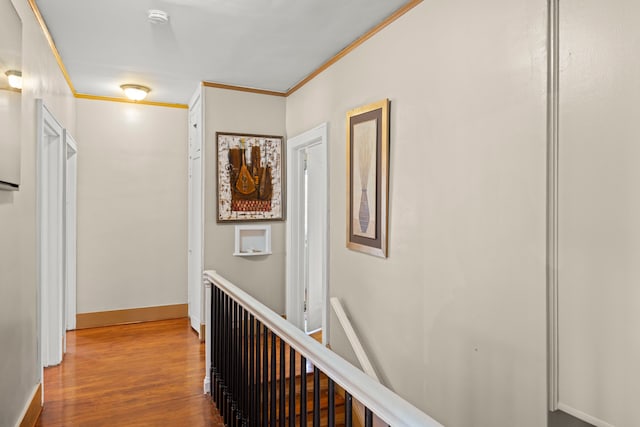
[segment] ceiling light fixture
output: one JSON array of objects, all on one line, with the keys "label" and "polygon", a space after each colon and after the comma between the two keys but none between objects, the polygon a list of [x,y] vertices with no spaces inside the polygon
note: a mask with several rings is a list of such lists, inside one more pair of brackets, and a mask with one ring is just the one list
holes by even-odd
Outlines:
[{"label": "ceiling light fixture", "polygon": [[168,23],[169,19],[169,15],[165,11],[154,9],[150,9],[152,10],[148,10],[148,21],[152,23],[153,24],[164,24]]},{"label": "ceiling light fixture", "polygon": [[9,70],[5,72],[6,77],[7,75],[9,85],[13,88],[18,89],[22,89],[22,75],[21,71],[15,70]]},{"label": "ceiling light fixture", "polygon": [[140,101],[144,99],[150,91],[150,88],[141,85],[131,84],[125,84],[120,86],[121,88],[129,99],[135,101]]}]

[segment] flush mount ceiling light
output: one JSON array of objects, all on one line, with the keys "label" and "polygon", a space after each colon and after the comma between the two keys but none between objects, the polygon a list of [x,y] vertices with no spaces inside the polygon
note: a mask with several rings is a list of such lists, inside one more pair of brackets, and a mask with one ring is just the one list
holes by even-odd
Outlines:
[{"label": "flush mount ceiling light", "polygon": [[6,77],[7,75],[9,85],[13,88],[18,89],[22,89],[22,75],[21,71],[15,70],[9,70],[5,72]]},{"label": "flush mount ceiling light", "polygon": [[121,88],[129,99],[135,101],[140,101],[144,99],[150,91],[150,88],[141,85],[129,84],[125,84],[120,86]]},{"label": "flush mount ceiling light", "polygon": [[165,11],[154,9],[150,9],[152,10],[148,10],[148,21],[152,23],[153,24],[166,24],[169,20],[169,16]]}]

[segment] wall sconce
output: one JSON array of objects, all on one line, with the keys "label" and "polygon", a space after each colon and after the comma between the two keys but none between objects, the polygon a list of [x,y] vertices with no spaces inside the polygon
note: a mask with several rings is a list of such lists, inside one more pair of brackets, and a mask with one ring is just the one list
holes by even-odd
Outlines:
[{"label": "wall sconce", "polygon": [[6,77],[7,75],[9,85],[13,88],[18,89],[22,89],[22,75],[21,71],[15,70],[9,70],[5,72]]},{"label": "wall sconce", "polygon": [[120,86],[123,91],[128,98],[133,101],[140,101],[144,99],[150,91],[150,88],[144,86],[132,84],[125,84]]}]

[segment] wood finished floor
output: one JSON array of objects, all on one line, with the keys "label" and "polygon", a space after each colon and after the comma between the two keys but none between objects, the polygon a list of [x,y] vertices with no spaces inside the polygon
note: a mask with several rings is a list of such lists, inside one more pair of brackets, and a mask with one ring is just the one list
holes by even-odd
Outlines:
[{"label": "wood finished floor", "polygon": [[61,365],[45,369],[44,389],[45,393],[45,405],[37,426],[47,427],[60,426],[86,426],[90,427],[111,426],[191,426],[216,427],[224,425],[214,406],[203,392],[203,381],[205,368],[204,347],[186,319],[181,319],[90,329],[68,332],[67,337],[67,352]]}]

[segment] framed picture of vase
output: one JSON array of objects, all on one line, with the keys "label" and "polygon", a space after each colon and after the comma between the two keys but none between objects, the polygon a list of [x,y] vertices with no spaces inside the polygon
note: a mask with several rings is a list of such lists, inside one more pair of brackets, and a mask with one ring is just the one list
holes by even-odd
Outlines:
[{"label": "framed picture of vase", "polygon": [[268,221],[284,220],[285,213],[284,180],[284,149],[282,136],[274,136],[217,132],[216,136],[217,160],[217,222]]},{"label": "framed picture of vase", "polygon": [[388,193],[389,171],[389,100],[386,99],[352,110],[347,113],[347,229],[347,248],[380,257],[386,258],[388,247]]}]

